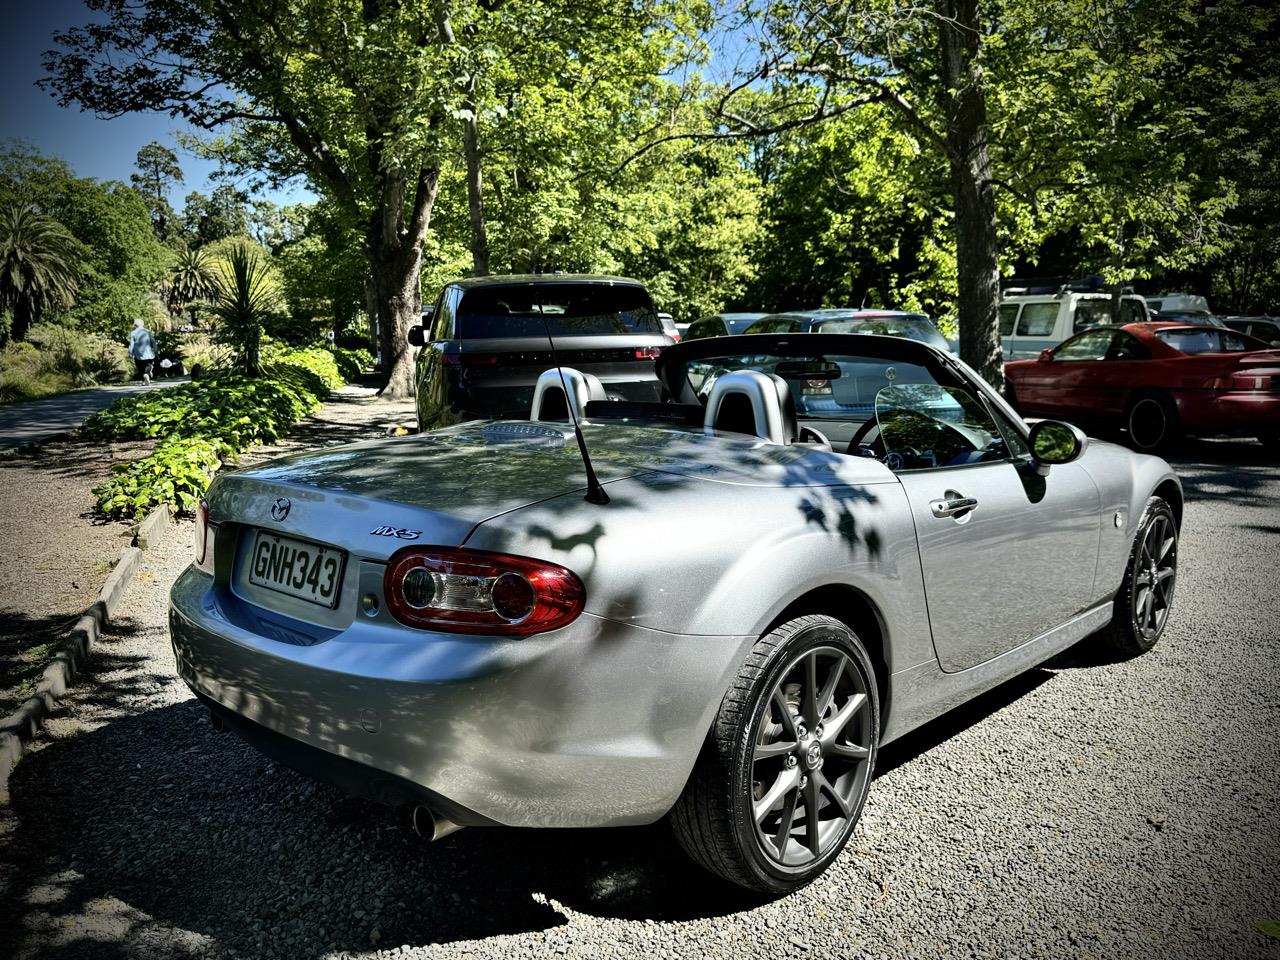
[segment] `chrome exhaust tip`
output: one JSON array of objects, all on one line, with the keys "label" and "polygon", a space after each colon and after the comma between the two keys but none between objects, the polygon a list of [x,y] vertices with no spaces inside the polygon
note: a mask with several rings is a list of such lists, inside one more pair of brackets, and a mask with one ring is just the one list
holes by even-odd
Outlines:
[{"label": "chrome exhaust tip", "polygon": [[462,826],[453,822],[424,806],[417,806],[412,809],[411,821],[414,832],[420,837],[429,841],[436,841],[462,829]]}]

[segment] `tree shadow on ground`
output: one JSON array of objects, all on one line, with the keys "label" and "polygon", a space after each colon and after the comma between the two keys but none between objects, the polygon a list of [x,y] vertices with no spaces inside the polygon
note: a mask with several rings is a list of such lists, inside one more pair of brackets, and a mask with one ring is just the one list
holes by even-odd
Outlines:
[{"label": "tree shadow on ground", "polygon": [[[664,822],[645,827],[596,830],[469,829],[431,845],[409,832],[403,813],[343,795],[273,763],[230,734],[214,735],[202,705],[188,700],[117,718],[101,727],[52,743],[15,769],[10,791],[16,821],[6,858],[15,868],[0,926],[27,940],[11,944],[53,959],[129,956],[131,937],[144,928],[153,930],[146,943],[156,956],[187,956],[188,949],[179,937],[155,935],[159,928],[191,931],[229,951],[251,955],[306,955],[404,944],[423,945],[539,931],[568,923],[561,906],[591,915],[640,920],[684,920],[733,914],[759,905],[758,898],[710,878],[687,861]],[[881,752],[878,775],[888,773],[990,716],[1053,677],[1048,670],[1033,670],[891,744]],[[174,677],[125,676],[129,690],[105,689],[99,696],[104,704],[123,691],[135,696]],[[57,928],[75,931],[56,945],[41,939]],[[94,931],[106,913],[112,916],[110,937]]]}]

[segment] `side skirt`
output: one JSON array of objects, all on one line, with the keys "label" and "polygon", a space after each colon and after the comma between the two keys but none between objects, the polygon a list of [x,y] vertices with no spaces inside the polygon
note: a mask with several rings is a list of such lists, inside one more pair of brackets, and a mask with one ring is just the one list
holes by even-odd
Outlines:
[{"label": "side skirt", "polygon": [[986,662],[956,673],[946,673],[936,660],[893,674],[890,679],[890,701],[893,709],[880,741],[887,743],[1041,663],[1107,625],[1112,617],[1113,602],[1107,600],[1048,632]]}]

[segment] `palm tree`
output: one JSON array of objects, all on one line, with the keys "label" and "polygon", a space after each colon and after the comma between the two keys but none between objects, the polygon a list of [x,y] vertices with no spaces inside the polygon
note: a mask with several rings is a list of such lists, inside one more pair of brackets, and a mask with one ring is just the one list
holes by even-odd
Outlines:
[{"label": "palm tree", "polygon": [[220,339],[235,350],[238,364],[253,377],[259,373],[259,348],[263,323],[280,312],[283,302],[278,282],[266,257],[249,242],[234,245],[216,266],[213,276],[212,312],[220,323]]},{"label": "palm tree", "polygon": [[11,310],[13,317],[11,335],[14,340],[22,340],[33,322],[44,312],[72,306],[77,289],[78,259],[76,253],[77,241],[60,223],[42,214],[36,206],[21,200],[12,200],[0,207],[0,309]]},{"label": "palm tree", "polygon": [[181,252],[170,272],[162,291],[170,313],[177,313],[215,294],[215,267],[213,259],[205,249],[188,249]]}]

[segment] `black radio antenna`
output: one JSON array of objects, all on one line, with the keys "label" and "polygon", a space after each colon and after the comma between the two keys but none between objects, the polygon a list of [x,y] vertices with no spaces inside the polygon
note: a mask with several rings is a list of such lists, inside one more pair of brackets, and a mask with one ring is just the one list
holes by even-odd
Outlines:
[{"label": "black radio antenna", "polygon": [[552,359],[558,373],[569,414],[573,424],[576,440],[584,466],[587,482],[587,492],[584,499],[593,504],[604,505],[609,503],[610,499],[594,470],[585,439],[578,420],[573,400],[570,398],[566,380],[547,321],[540,296],[535,283],[533,291],[534,301],[550,348]]}]

